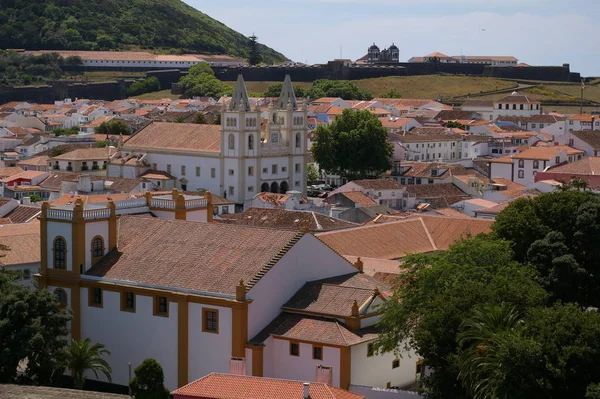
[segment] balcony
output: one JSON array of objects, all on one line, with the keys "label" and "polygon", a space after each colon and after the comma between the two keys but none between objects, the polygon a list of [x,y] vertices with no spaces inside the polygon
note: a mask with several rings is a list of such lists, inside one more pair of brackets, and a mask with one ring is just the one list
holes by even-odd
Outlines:
[{"label": "balcony", "polygon": [[53,170],[60,170],[60,166],[58,165],[53,165]]},{"label": "balcony", "polygon": [[99,166],[97,165],[93,165],[92,168],[92,170],[99,170]]},{"label": "balcony", "polygon": [[66,169],[68,171],[73,171],[73,167],[71,166],[67,166]]},{"label": "balcony", "polygon": [[81,167],[81,171],[88,171],[89,169],[90,168],[86,165],[84,165]]}]

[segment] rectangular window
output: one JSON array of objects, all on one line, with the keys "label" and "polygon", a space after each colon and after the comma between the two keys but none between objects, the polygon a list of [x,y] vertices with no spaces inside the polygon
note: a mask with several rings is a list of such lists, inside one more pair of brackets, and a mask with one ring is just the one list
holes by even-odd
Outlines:
[{"label": "rectangular window", "polygon": [[367,348],[367,357],[371,357],[375,355],[375,350],[374,345],[371,341],[371,343],[368,343]]},{"label": "rectangular window", "polygon": [[218,310],[216,309],[203,308],[202,313],[203,311],[203,320],[202,331],[210,333],[218,334],[219,321],[218,320]]},{"label": "rectangular window", "polygon": [[168,298],[164,296],[155,296],[154,299],[154,315],[166,317],[168,317]]},{"label": "rectangular window", "polygon": [[295,181],[295,187],[299,187],[300,185],[300,181]]},{"label": "rectangular window", "polygon": [[287,172],[287,167],[282,167],[281,170],[283,172]]},{"label": "rectangular window", "polygon": [[122,292],[121,295],[121,310],[124,311],[135,312],[135,294],[132,292]]},{"label": "rectangular window", "polygon": [[299,357],[299,343],[291,342],[290,343],[290,355],[292,356]]},{"label": "rectangular window", "polygon": [[560,158],[558,155],[555,159],[555,161],[557,164],[560,163]]},{"label": "rectangular window", "polygon": [[264,174],[268,173],[268,168],[263,168],[262,172],[263,170],[263,173],[266,173]]},{"label": "rectangular window", "polygon": [[167,164],[167,173],[171,174],[171,165],[169,164]]},{"label": "rectangular window", "polygon": [[313,346],[313,359],[318,360],[323,360],[323,348],[319,346]]},{"label": "rectangular window", "polygon": [[253,192],[254,191],[254,187],[253,186],[249,186],[248,188],[248,192]]},{"label": "rectangular window", "polygon": [[400,364],[400,360],[398,359],[394,359],[392,363],[392,369],[394,369],[399,368]]},{"label": "rectangular window", "polygon": [[186,172],[186,168],[185,165],[181,165],[181,175],[184,176],[185,176]]},{"label": "rectangular window", "polygon": [[532,129],[536,128],[536,124],[534,123],[532,123]]},{"label": "rectangular window", "polygon": [[248,169],[248,176],[253,176],[254,174],[254,168],[253,166],[249,166]]},{"label": "rectangular window", "polygon": [[233,186],[229,186],[228,191],[228,195],[229,195],[233,196],[234,194],[234,188]]},{"label": "rectangular window", "polygon": [[524,178],[524,172],[523,170],[519,170],[518,173],[518,177],[520,178]]},{"label": "rectangular window", "polygon": [[574,139],[569,139],[568,144],[569,146],[573,146],[574,144]]},{"label": "rectangular window", "polygon": [[228,172],[230,176],[233,176],[234,174],[234,170],[233,169],[229,169]]},{"label": "rectangular window", "polygon": [[200,166],[196,166],[196,176],[199,177],[200,177],[201,173],[201,169]]},{"label": "rectangular window", "polygon": [[216,170],[215,168],[211,168],[211,178],[216,178]]},{"label": "rectangular window", "polygon": [[295,164],[295,171],[296,173],[300,173],[301,171],[301,164]]},{"label": "rectangular window", "polygon": [[272,174],[277,174],[278,165],[272,165]]},{"label": "rectangular window", "polygon": [[89,306],[96,307],[102,307],[103,297],[103,293],[101,288],[93,287],[95,288],[90,288],[88,289],[89,295]]}]

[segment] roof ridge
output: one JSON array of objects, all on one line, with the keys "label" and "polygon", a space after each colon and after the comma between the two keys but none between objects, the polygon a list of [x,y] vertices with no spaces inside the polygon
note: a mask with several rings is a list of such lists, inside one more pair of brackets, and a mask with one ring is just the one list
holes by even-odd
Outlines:
[{"label": "roof ridge", "polygon": [[433,250],[437,251],[438,249],[427,227],[424,222],[423,218],[421,217],[417,218],[419,219],[429,240],[432,246]]},{"label": "roof ridge", "polygon": [[348,341],[347,341],[341,326],[339,322],[338,322],[336,318],[335,321],[334,321],[342,338],[342,339],[347,346],[350,346]]}]

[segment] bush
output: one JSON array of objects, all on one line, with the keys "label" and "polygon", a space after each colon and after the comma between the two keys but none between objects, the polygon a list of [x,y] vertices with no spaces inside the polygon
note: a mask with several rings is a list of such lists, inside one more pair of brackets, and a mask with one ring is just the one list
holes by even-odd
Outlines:
[{"label": "bush", "polygon": [[127,95],[131,97],[132,96],[137,96],[146,93],[160,91],[161,89],[159,80],[153,76],[148,78],[143,81],[134,82],[127,90]]}]

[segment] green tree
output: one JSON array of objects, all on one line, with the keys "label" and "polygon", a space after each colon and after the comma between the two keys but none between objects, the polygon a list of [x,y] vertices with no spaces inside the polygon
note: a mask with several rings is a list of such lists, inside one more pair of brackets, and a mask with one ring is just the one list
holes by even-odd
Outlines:
[{"label": "green tree", "polygon": [[460,372],[459,359],[461,352],[458,337],[463,321],[471,316],[476,308],[488,305],[506,304],[515,308],[517,312],[523,313],[528,309],[546,304],[547,294],[535,280],[536,274],[532,267],[523,266],[512,259],[509,242],[484,236],[461,240],[442,253],[411,255],[406,258],[404,264],[406,271],[398,277],[393,296],[384,306],[384,314],[379,324],[381,332],[376,346],[384,351],[397,351],[402,348],[413,348],[424,360],[424,364],[432,370],[432,374],[423,378],[423,388],[428,398],[463,398],[467,395],[458,377]]},{"label": "green tree", "polygon": [[135,399],[167,399],[169,396],[169,392],[164,386],[164,375],[162,367],[160,365],[155,359],[147,358],[134,370],[135,376],[130,382],[131,391]]},{"label": "green tree", "polygon": [[110,50],[116,48],[116,43],[115,39],[111,36],[106,34],[101,34],[96,37],[96,43],[98,47],[98,50]]},{"label": "green tree", "polygon": [[73,128],[58,128],[53,130],[52,132],[55,136],[70,135],[74,135],[78,134],[80,128],[76,127],[71,127]]},{"label": "green tree", "polygon": [[313,164],[312,163],[307,165],[307,181],[309,185],[314,184],[319,178],[320,177],[318,167]]},{"label": "green tree", "polygon": [[221,115],[222,114],[218,113],[214,115],[214,119],[213,124],[216,125],[221,125]]},{"label": "green tree", "polygon": [[387,132],[378,119],[376,115],[367,110],[356,110],[346,109],[336,118],[332,124],[320,126],[316,129],[314,142],[311,150],[315,160],[321,169],[346,176],[351,178],[364,177],[368,172],[376,174],[391,168],[392,145],[387,142]]},{"label": "green tree", "polygon": [[127,90],[127,95],[131,97],[140,95],[146,93],[155,92],[161,89],[159,81],[157,77],[153,76],[142,81],[138,81],[133,83]]},{"label": "green tree", "polygon": [[43,198],[40,196],[36,194],[34,194],[27,196],[29,197],[31,202],[34,203],[43,201]]},{"label": "green tree", "polygon": [[194,118],[194,122],[192,123],[201,124],[207,124],[206,116],[205,115],[201,113],[197,113],[195,117]]},{"label": "green tree", "polygon": [[184,91],[184,95],[187,97],[212,97],[216,98],[233,93],[233,88],[215,77],[212,68],[206,63],[200,63],[190,68],[189,73],[185,76],[181,78],[178,84]]},{"label": "green tree", "polygon": [[83,389],[86,379],[84,374],[88,370],[92,371],[98,379],[98,372],[105,375],[109,382],[112,382],[111,374],[112,370],[109,364],[104,358],[105,355],[110,355],[110,351],[106,350],[104,344],[96,343],[92,345],[91,340],[88,338],[83,341],[79,341],[72,339],[69,346],[65,350],[65,366],[73,372],[74,382],[75,389]]},{"label": "green tree", "polygon": [[464,125],[459,122],[454,121],[450,121],[445,124],[446,129],[447,128],[455,128],[464,129],[465,127]]},{"label": "green tree", "polygon": [[13,383],[17,381],[17,368],[21,360],[27,359],[27,367],[23,376],[18,378],[19,382],[43,385],[52,383],[55,376],[54,371],[59,363],[62,355],[62,351],[66,344],[67,323],[71,318],[70,313],[62,308],[56,296],[47,290],[32,290],[17,283],[6,273],[0,272],[0,383]]},{"label": "green tree", "polygon": [[339,97],[345,100],[371,100],[372,96],[369,92],[359,87],[351,81],[339,80],[333,80],[322,79],[314,81],[313,86],[307,91],[306,96],[314,99],[325,96],[328,97]]},{"label": "green tree", "polygon": [[63,154],[67,152],[68,151],[66,147],[64,146],[55,146],[57,147],[53,147],[49,152],[49,154],[51,157],[55,157]]},{"label": "green tree", "polygon": [[516,261],[535,265],[540,275],[540,281],[552,295],[552,299],[568,302],[574,301],[584,307],[592,306],[600,307],[600,276],[596,270],[600,270],[600,247],[597,243],[597,238],[600,234],[600,197],[588,191],[568,190],[566,191],[544,194],[532,199],[519,199],[512,202],[496,219],[493,229],[498,237],[511,241]]},{"label": "green tree", "polygon": [[249,54],[248,61],[250,65],[257,65],[261,63],[262,61],[262,56],[260,51],[258,42],[258,38],[254,34],[248,38],[249,40],[248,46],[249,48]]},{"label": "green tree", "polygon": [[95,130],[96,134],[117,135],[131,135],[131,129],[124,121],[120,120],[112,120],[107,122],[102,122]]},{"label": "green tree", "polygon": [[391,88],[393,89],[390,89],[384,93],[379,96],[382,98],[400,98],[402,97],[400,92],[395,89]]}]

